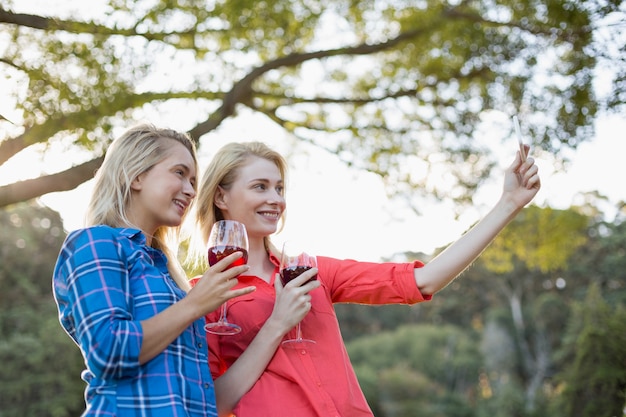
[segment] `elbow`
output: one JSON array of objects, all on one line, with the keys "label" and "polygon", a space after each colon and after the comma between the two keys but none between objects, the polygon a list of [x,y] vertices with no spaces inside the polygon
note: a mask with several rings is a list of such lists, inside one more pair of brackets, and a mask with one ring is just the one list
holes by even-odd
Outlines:
[{"label": "elbow", "polygon": [[440,288],[435,287],[437,286],[425,284],[427,285],[420,285],[418,282],[418,288],[420,292],[425,299],[429,299],[438,292],[438,291],[442,289]]},{"label": "elbow", "polygon": [[217,402],[217,409],[218,417],[229,417],[233,416],[234,405],[230,404],[226,404],[218,399]]},{"label": "elbow", "polygon": [[[133,331],[131,322],[126,322],[126,326],[121,329],[112,329],[108,328],[91,335],[91,340],[85,344],[86,348],[83,351],[87,368],[93,373],[95,377],[106,380],[113,379],[119,379],[136,375],[139,367],[139,355],[141,347],[141,329],[137,332]],[[98,335],[104,335],[99,338]]]},{"label": "elbow", "polygon": [[122,374],[121,369],[121,365],[124,360],[115,353],[115,349],[107,343],[106,344],[96,343],[95,345],[91,346],[87,352],[85,352],[85,359],[88,370],[93,373],[96,378],[106,380],[119,378]]},{"label": "elbow", "polygon": [[442,289],[450,282],[454,279],[453,278],[447,279],[443,279],[436,274],[432,273],[433,272],[427,265],[419,269],[415,269],[415,278],[416,284],[421,294],[426,298],[430,298],[440,291]]},{"label": "elbow", "polygon": [[216,401],[218,417],[230,417],[234,415],[233,412],[238,403],[239,399],[234,392],[234,390],[230,390],[226,388],[223,384],[225,382],[223,378],[220,382],[220,379],[225,377],[223,375],[215,379],[215,389]]}]

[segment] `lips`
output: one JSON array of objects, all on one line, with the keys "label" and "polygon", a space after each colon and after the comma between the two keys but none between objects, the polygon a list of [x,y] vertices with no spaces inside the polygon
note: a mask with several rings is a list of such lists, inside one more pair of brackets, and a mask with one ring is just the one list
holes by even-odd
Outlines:
[{"label": "lips", "polygon": [[258,214],[268,219],[273,220],[278,220],[280,217],[280,212],[274,211],[259,211]]},{"label": "lips", "polygon": [[180,209],[181,213],[184,213],[189,204],[183,201],[176,199],[175,198],[174,203]]}]

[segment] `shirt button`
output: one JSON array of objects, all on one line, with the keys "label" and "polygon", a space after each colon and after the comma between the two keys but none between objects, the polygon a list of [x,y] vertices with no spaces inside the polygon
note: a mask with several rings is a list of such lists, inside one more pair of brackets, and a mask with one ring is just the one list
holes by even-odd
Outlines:
[{"label": "shirt button", "polygon": [[202,342],[198,342],[197,344],[198,348],[202,348],[203,346]]},{"label": "shirt button", "polygon": [[302,355],[306,355],[306,350],[302,350],[301,353]]},{"label": "shirt button", "polygon": [[204,387],[205,389],[209,389],[210,388],[210,384],[208,383],[204,383]]}]

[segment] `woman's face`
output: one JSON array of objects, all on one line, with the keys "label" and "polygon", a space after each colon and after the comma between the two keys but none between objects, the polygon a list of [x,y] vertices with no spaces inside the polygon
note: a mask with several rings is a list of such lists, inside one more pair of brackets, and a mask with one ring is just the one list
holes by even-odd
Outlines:
[{"label": "woman's face", "polygon": [[237,220],[245,224],[250,240],[261,238],[271,235],[276,231],[279,220],[286,207],[283,179],[277,166],[271,161],[257,157],[252,157],[240,168],[236,178],[229,190],[220,189],[217,194],[215,204],[220,208],[225,219]]},{"label": "woman's face", "polygon": [[138,176],[131,184],[132,192],[132,198],[129,210],[129,219],[149,236],[162,226],[179,226],[188,207],[196,194],[194,187],[196,180],[196,169],[194,160],[188,149],[184,145],[172,140],[171,147],[168,151],[167,157],[147,171]]}]

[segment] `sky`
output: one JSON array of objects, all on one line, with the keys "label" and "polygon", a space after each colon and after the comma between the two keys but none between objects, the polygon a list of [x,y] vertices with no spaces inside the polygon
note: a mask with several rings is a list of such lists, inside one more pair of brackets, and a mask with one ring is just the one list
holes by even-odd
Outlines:
[{"label": "sky", "polygon": [[[227,142],[257,140],[263,141],[285,155],[289,154],[290,174],[287,185],[288,206],[286,227],[274,240],[279,243],[286,239],[301,241],[313,254],[376,261],[407,251],[429,253],[457,239],[495,204],[500,194],[504,168],[510,164],[517,149],[516,139],[501,129],[508,116],[495,112],[486,119],[480,131],[490,133],[482,137],[501,162],[491,178],[474,196],[474,205],[465,210],[455,219],[455,206],[449,201],[419,207],[419,215],[387,197],[382,181],[374,174],[348,169],[335,156],[313,146],[299,143],[279,127],[263,117],[244,112],[237,117],[226,120],[217,130],[203,137],[200,152],[200,164],[203,169],[218,148]],[[626,152],[626,118],[615,116],[598,119],[596,135],[570,155],[571,163],[563,170],[557,170],[553,157],[533,148],[530,152],[537,160],[542,179],[542,187],[533,203],[542,206],[564,209],[581,202],[582,193],[598,192],[608,198],[609,202],[601,208],[610,216],[618,201],[626,201],[626,187],[622,185],[626,174],[624,159]],[[66,168],[63,151],[53,146],[47,152],[43,160],[32,152],[22,152],[0,167],[0,185]],[[80,227],[91,187],[89,182],[72,191],[43,196],[40,201],[61,213],[67,231]],[[146,112],[144,121],[181,130],[189,129],[194,123],[180,109],[163,114]],[[62,7],[77,7],[88,4],[54,0],[19,0],[20,8]],[[6,100],[0,100],[0,114],[14,118],[14,110]],[[0,120],[0,140],[4,136],[1,131],[9,126]]]}]

